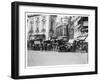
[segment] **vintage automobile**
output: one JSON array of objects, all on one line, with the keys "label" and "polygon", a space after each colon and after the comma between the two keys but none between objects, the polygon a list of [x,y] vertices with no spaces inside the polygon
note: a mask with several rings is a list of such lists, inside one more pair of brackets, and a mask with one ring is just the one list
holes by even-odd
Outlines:
[{"label": "vintage automobile", "polygon": [[77,51],[82,52],[83,51],[88,52],[88,42],[87,42],[84,40],[75,40],[73,43],[72,47],[72,51],[75,52]]},{"label": "vintage automobile", "polygon": [[45,35],[44,34],[38,35],[40,34],[31,36],[30,40],[28,40],[27,45],[28,49],[33,50],[40,50],[41,46],[41,42],[45,39]]},{"label": "vintage automobile", "polygon": [[77,37],[73,42],[72,49],[73,52],[79,51],[77,52],[88,52],[88,34],[85,35]]},{"label": "vintage automobile", "polygon": [[61,52],[71,52],[72,48],[72,44],[68,42],[61,40],[60,39],[58,46],[58,51]]},{"label": "vintage automobile", "polygon": [[78,44],[79,48],[77,49],[80,49],[81,53],[83,51],[88,52],[88,43],[83,40],[79,40],[78,42],[79,46]]}]

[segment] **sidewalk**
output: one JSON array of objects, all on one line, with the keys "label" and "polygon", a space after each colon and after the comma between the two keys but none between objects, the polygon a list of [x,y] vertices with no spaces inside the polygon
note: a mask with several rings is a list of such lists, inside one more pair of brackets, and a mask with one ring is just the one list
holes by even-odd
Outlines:
[{"label": "sidewalk", "polygon": [[40,66],[55,65],[60,65],[75,64],[85,64],[88,62],[87,59],[88,61],[87,56],[88,56],[87,53],[79,53],[65,52],[57,52],[51,51],[47,52],[43,51],[28,51],[27,55],[28,53],[27,58],[27,65],[30,66]]}]

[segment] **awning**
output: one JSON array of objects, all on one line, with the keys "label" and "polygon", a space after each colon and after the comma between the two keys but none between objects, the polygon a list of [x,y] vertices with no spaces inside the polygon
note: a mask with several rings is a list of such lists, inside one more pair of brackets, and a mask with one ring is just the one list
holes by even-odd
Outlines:
[{"label": "awning", "polygon": [[83,40],[87,41],[88,39],[88,35],[83,35],[85,36],[79,36],[78,35],[77,40]]}]

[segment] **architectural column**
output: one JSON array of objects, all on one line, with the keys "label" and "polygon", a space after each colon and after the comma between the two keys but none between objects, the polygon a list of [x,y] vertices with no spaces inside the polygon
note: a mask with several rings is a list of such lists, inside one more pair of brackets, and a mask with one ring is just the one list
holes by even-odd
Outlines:
[{"label": "architectural column", "polygon": [[35,31],[38,35],[39,31],[39,26],[40,20],[39,22],[39,17],[37,17],[36,22],[36,31]]},{"label": "architectural column", "polygon": [[33,34],[34,33],[33,28],[34,21],[32,21],[31,19],[28,21],[30,25],[29,33],[28,31],[28,37],[30,41],[31,39],[31,37]]},{"label": "architectural column", "polygon": [[43,27],[42,30],[43,34],[44,34],[46,30],[45,30],[44,26],[45,27],[46,20],[44,15],[43,17],[42,22],[43,23]]}]

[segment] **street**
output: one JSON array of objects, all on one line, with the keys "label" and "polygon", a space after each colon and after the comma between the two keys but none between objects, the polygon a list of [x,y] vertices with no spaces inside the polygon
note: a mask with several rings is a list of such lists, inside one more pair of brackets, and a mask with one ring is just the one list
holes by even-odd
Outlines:
[{"label": "street", "polygon": [[70,52],[63,52],[49,51],[36,51],[28,50],[27,53],[27,65],[28,67],[33,66],[43,66],[58,65],[66,65],[70,64],[68,65],[73,64],[87,64],[88,62],[88,56],[87,58],[88,54],[86,53],[76,53],[72,52],[74,53]]}]

